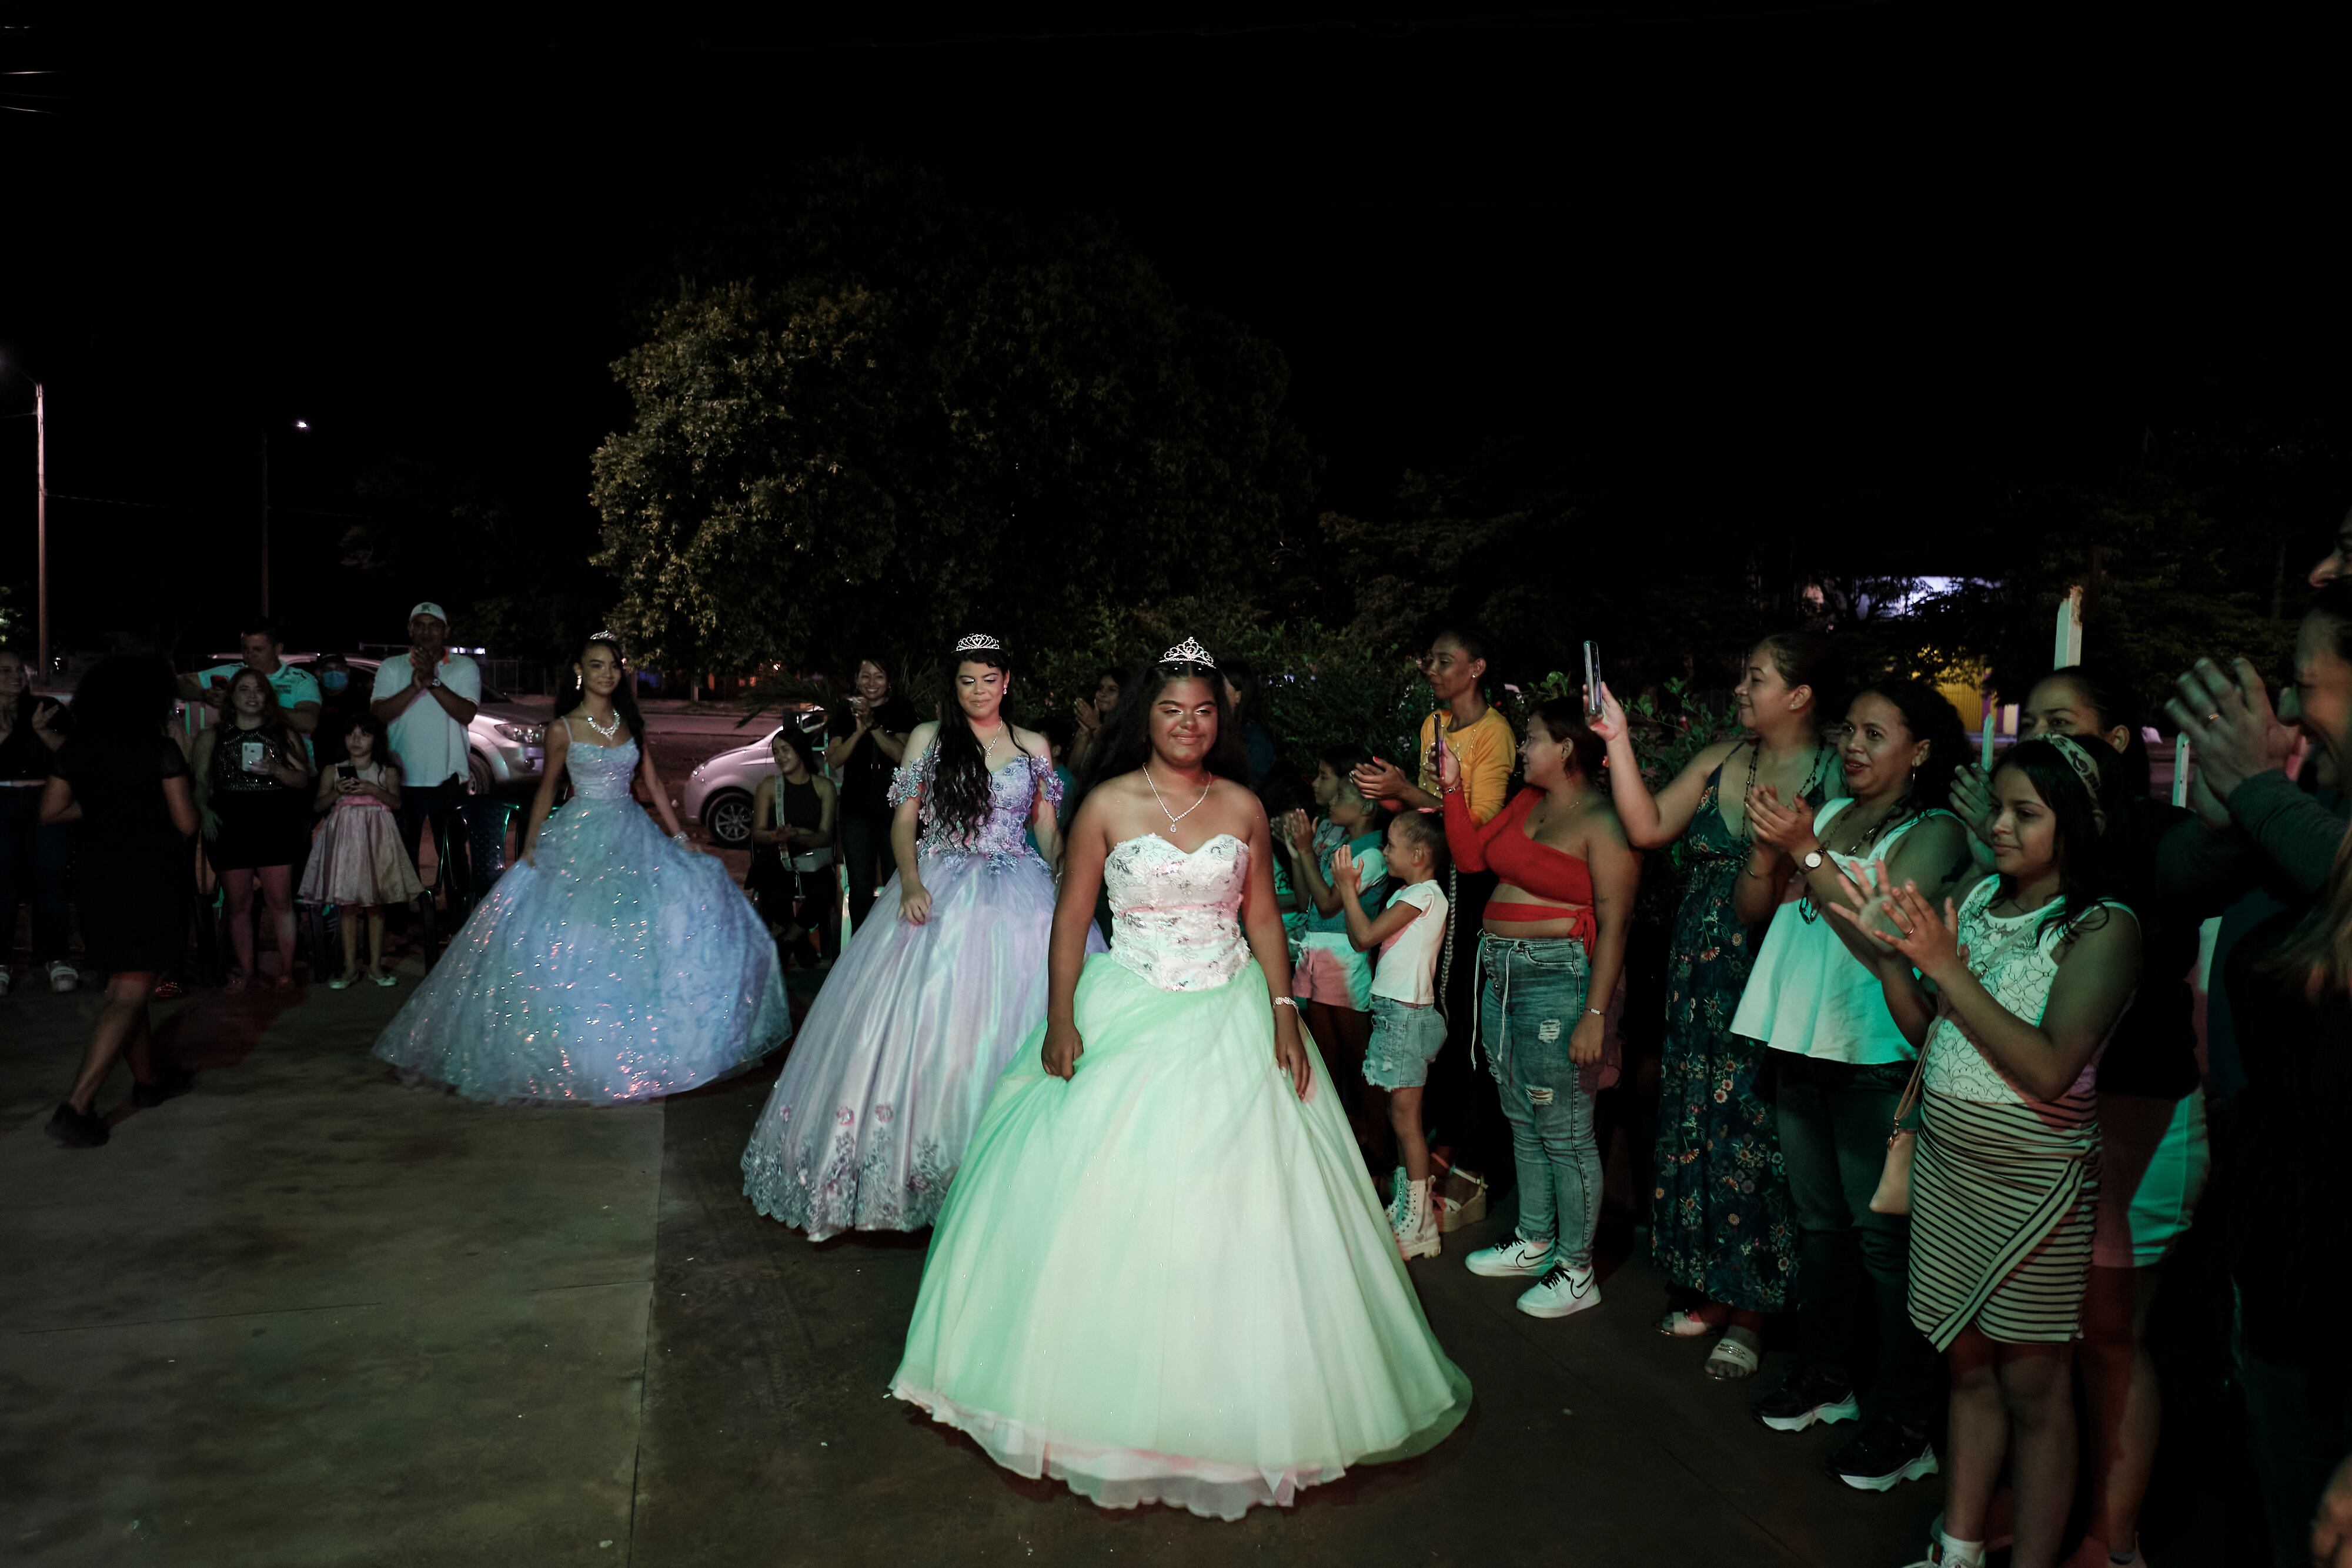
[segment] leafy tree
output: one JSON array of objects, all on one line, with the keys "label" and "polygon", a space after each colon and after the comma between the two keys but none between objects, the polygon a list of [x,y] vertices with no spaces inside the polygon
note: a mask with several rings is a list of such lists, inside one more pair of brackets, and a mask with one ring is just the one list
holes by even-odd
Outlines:
[{"label": "leafy tree", "polygon": [[1309,466],[1303,442],[1282,409],[1288,371],[1279,352],[1239,326],[1180,303],[1152,267],[1108,227],[1078,223],[1042,231],[957,206],[922,175],[851,164],[821,167],[781,209],[704,255],[653,317],[646,340],[614,366],[635,414],[594,455],[593,497],[604,521],[601,563],[622,582],[620,618],[652,659],[713,669],[846,662],[864,647],[929,655],[975,626],[1034,649],[1116,607],[1236,588],[1266,569],[1307,503]]}]

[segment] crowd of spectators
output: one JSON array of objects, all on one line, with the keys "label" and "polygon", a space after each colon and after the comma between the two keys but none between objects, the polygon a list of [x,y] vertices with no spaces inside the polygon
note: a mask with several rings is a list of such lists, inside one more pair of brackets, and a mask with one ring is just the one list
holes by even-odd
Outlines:
[{"label": "crowd of spectators", "polygon": [[[1983,767],[1950,700],[1921,681],[1847,673],[1834,640],[1790,632],[1749,651],[1736,692],[1738,728],[1652,788],[1646,737],[1606,687],[1529,703],[1500,684],[1496,651],[1474,626],[1442,629],[1416,664],[1433,701],[1406,758],[1370,737],[1323,748],[1311,777],[1286,772],[1258,672],[1230,663],[1223,695],[1270,822],[1298,1002],[1389,1199],[1400,1254],[1425,1259],[1510,1196],[1510,1233],[1462,1260],[1474,1273],[1517,1281],[1521,1312],[1555,1321],[1600,1301],[1605,1157],[1613,1128],[1654,1127],[1631,1155],[1665,1336],[1706,1342],[1705,1375],[1755,1377],[1775,1334],[1795,1351],[1753,1414],[1779,1433],[1835,1427],[1827,1468],[1850,1487],[1879,1492],[1941,1473],[1947,1500],[1924,1563],[1969,1565],[2006,1543],[2018,1568],[2140,1562],[2139,1519],[2166,1434],[2152,1328],[2159,1298],[2244,1412],[2254,1538],[2283,1565],[2352,1531],[2352,1389],[2321,1326],[2351,1281],[2352,1221],[2333,1196],[2332,1124],[2352,1040],[2352,584],[2342,547],[2322,562],[2282,696],[2243,661],[2182,671],[2165,712],[2195,757],[2183,806],[2151,797],[2150,715],[2096,667],[2056,669],[2020,703],[2019,742]],[[146,1013],[157,979],[184,964],[198,868],[219,880],[236,990],[268,973],[251,915],[258,894],[279,991],[292,987],[297,902],[341,913],[342,984],[385,984],[384,912],[431,901],[417,867],[428,825],[445,883],[467,854],[458,821],[480,676],[429,601],[411,613],[409,651],[362,680],[339,657],[295,670],[266,622],[241,636],[242,661],[173,678],[157,661],[117,657],[89,672],[69,709],[34,695],[21,658],[0,651],[0,931],[31,904],[31,976],[73,989],[68,905],[106,997],[81,1069],[50,1130],[68,1145],[106,1140],[93,1099],[118,1059],[148,1105],[187,1083],[153,1049]],[[788,723],[754,800],[748,887],[790,962],[822,967],[889,871],[887,784],[918,720],[881,658],[865,658],[819,743]],[[1629,956],[1643,863],[1673,851],[1683,885],[1654,991]],[[1108,669],[1046,733],[1057,770],[1083,773],[1129,677]],[[1664,1017],[1652,1074],[1633,1072],[1620,1024],[1629,1008]],[[1655,1118],[1602,1113],[1654,1082]],[[174,694],[209,721],[175,740]]]}]

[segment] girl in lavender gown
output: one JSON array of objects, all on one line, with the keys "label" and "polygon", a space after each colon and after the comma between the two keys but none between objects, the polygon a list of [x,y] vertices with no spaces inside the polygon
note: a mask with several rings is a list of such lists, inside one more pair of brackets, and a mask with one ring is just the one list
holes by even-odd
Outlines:
[{"label": "girl in lavender gown", "polygon": [[895,876],[876,899],[877,915],[856,933],[811,1008],[742,1158],[746,1194],[760,1211],[821,1240],[847,1228],[913,1231],[932,1223],[990,1091],[1024,1039],[1045,1016],[1047,949],[1060,846],[1055,810],[1061,791],[1044,737],[1009,724],[1001,710],[1012,677],[1004,650],[992,637],[971,636],[957,643],[949,672],[956,711],[911,732],[890,790]]}]

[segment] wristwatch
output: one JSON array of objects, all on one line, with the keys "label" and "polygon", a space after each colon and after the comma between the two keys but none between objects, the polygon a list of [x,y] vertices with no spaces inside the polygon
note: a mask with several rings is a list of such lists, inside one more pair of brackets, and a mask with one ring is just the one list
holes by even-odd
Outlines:
[{"label": "wristwatch", "polygon": [[1801,862],[1804,869],[1808,872],[1819,870],[1824,862],[1824,854],[1818,849],[1804,855]]}]

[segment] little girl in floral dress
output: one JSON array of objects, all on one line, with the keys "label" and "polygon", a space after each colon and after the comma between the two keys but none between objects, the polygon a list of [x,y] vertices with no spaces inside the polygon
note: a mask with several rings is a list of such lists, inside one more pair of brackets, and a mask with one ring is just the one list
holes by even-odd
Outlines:
[{"label": "little girl in floral dress", "polygon": [[[329,986],[340,991],[362,977],[386,988],[397,982],[383,967],[385,904],[404,903],[424,891],[399,834],[396,812],[400,797],[400,769],[391,755],[383,722],[364,712],[352,720],[342,739],[347,760],[321,770],[312,809],[328,814],[309,860],[299,896],[305,904],[340,906],[344,969]],[[359,915],[365,911],[370,960],[362,970],[357,961]]]}]

